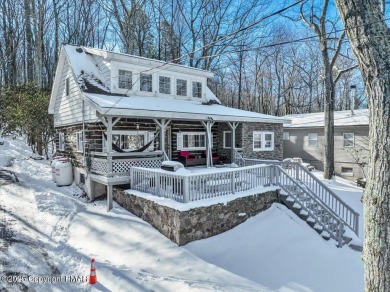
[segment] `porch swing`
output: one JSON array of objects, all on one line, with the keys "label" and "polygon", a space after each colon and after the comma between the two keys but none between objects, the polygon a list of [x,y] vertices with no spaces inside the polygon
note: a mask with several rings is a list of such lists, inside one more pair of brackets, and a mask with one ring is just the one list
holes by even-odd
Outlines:
[{"label": "porch swing", "polygon": [[[150,147],[150,146],[154,141],[159,134],[161,132],[159,131],[154,135],[153,139],[143,146],[137,149],[133,150],[124,150],[117,146],[116,144],[112,143],[112,149],[117,152],[122,153],[133,153],[142,152],[146,150],[146,149]],[[106,133],[103,132],[104,137],[107,142],[107,137]]]}]

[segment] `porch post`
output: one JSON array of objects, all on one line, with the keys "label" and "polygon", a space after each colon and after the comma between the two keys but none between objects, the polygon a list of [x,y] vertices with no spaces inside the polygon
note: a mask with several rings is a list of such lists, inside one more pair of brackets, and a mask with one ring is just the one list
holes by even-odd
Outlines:
[{"label": "porch post", "polygon": [[234,163],[235,147],[235,133],[236,129],[238,126],[238,122],[227,122],[228,125],[231,131],[231,163]]},{"label": "porch post", "polygon": [[107,212],[109,212],[113,207],[113,186],[110,184],[108,184],[107,187]]},{"label": "porch post", "polygon": [[161,119],[161,121],[154,119],[154,121],[160,129],[160,150],[163,151],[164,155],[164,160],[169,160],[167,155],[165,152],[165,131],[167,126],[170,122],[170,120],[166,121],[165,119]]},{"label": "porch post", "polygon": [[206,122],[202,121],[202,125],[205,127],[206,131],[206,162],[207,168],[211,167],[213,166],[212,155],[211,132],[211,130],[214,123],[210,120]]}]

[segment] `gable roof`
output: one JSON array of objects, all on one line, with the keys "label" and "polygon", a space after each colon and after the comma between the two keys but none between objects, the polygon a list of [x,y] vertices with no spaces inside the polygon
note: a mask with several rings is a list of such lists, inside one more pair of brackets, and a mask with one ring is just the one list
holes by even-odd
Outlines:
[{"label": "gable roof", "polygon": [[[368,109],[361,109],[359,110],[354,110],[354,114],[353,116],[350,110],[338,111],[334,112],[334,127],[342,126],[365,125],[369,125]],[[296,128],[319,127],[324,127],[324,112],[319,112],[317,113],[297,114],[287,115],[283,117],[291,120],[291,124],[284,125],[284,127],[289,128]]]},{"label": "gable roof", "polygon": [[185,100],[163,97],[156,92],[154,96],[129,96],[111,92],[104,82],[104,77],[97,66],[95,56],[104,57],[107,60],[114,60],[133,64],[142,65],[148,68],[153,68],[158,71],[166,65],[169,70],[196,76],[201,76],[205,78],[213,77],[213,73],[199,69],[135,56],[79,46],[69,45],[63,45],[61,50],[51,97],[49,108],[49,113],[54,113],[55,98],[57,99],[62,70],[67,61],[72,71],[72,74],[78,85],[80,92],[80,97],[89,103],[99,112],[103,115],[120,116],[133,116],[155,118],[162,118],[194,120],[234,121],[260,122],[277,123],[289,123],[289,119],[226,107],[222,105],[218,99],[206,85],[206,97],[198,100]]}]

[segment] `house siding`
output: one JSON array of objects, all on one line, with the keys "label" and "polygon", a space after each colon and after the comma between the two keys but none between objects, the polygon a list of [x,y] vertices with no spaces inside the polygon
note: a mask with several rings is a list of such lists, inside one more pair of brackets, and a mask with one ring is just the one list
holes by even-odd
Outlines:
[{"label": "house siding", "polygon": [[[75,124],[82,123],[83,119],[83,102],[81,96],[81,92],[74,78],[70,67],[68,62],[66,61],[63,67],[60,86],[57,93],[56,102],[54,109],[54,127],[60,127],[66,125],[70,125]],[[96,117],[95,112],[89,104],[85,103],[84,106],[84,122],[93,121]],[[66,96],[65,87],[66,79],[69,78],[69,96]]]},{"label": "house siding", "polygon": [[[369,130],[368,126],[346,126],[344,127],[335,127],[334,143],[335,147],[335,174],[346,177],[346,178],[355,179],[359,177],[364,177],[367,170],[367,166],[369,154],[368,149],[368,134]],[[316,167],[316,169],[323,170],[324,152],[324,132],[323,128],[314,128],[310,129],[304,128],[285,128],[284,131],[289,132],[290,138],[289,140],[284,140],[284,149],[283,158],[301,157],[304,162],[308,162]],[[353,147],[343,147],[343,133],[354,133],[355,142]],[[318,147],[308,147],[308,133],[318,133]],[[353,176],[346,176],[342,174],[341,170],[344,167],[353,168]]]}]

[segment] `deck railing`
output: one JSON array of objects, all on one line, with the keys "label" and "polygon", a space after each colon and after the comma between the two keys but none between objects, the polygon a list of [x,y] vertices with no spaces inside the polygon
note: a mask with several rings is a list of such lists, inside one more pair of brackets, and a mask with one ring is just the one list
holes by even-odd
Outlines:
[{"label": "deck railing", "polygon": [[131,167],[158,168],[160,167],[163,160],[163,151],[154,151],[152,152],[139,152],[117,153],[92,152],[91,155],[90,168],[91,172],[109,177],[116,176],[128,176]]},{"label": "deck railing", "polygon": [[327,206],[349,227],[358,235],[359,227],[359,214],[355,211],[321,181],[316,177],[305,167],[302,164],[294,162],[287,162],[267,160],[250,159],[244,158],[245,162],[245,165],[279,165],[287,173],[298,182],[309,192],[313,195],[317,196],[319,200]]},{"label": "deck railing", "polygon": [[315,195],[310,192],[302,185],[290,176],[285,170],[280,167],[275,165],[275,175],[277,178],[277,183],[286,194],[290,196],[299,204],[300,208],[320,226],[322,230],[328,233],[330,237],[334,239],[338,242],[338,246],[341,247],[343,243],[344,224],[342,219]]},{"label": "deck railing", "polygon": [[138,167],[132,167],[130,170],[130,184],[132,189],[162,197],[173,199],[177,201],[185,203],[214,197],[223,196],[264,186],[270,186],[273,182],[273,165],[265,166],[255,165],[241,168],[221,169],[217,172],[213,171],[208,172],[196,173],[182,174],[175,172],[170,173],[159,169],[146,169]]}]

